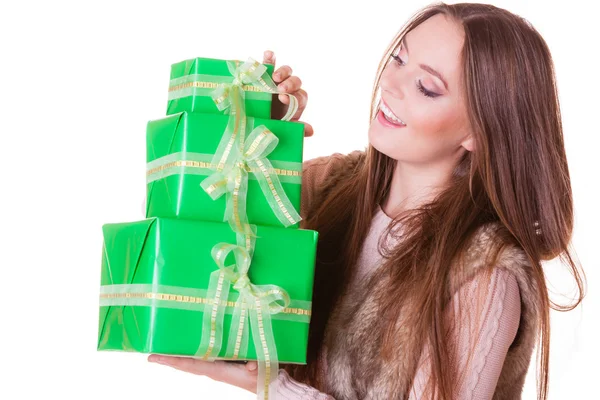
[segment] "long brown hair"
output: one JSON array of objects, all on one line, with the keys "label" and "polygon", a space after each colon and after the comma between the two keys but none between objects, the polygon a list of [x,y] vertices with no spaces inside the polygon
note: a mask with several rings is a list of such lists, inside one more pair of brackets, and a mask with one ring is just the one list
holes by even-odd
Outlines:
[{"label": "long brown hair", "polygon": [[[399,223],[406,234],[395,247],[385,255],[383,265],[370,281],[370,285],[386,276],[394,283],[389,291],[379,298],[383,321],[390,321],[382,342],[381,357],[391,354],[400,310],[399,304],[410,300],[410,315],[403,317],[403,324],[409,324],[416,337],[422,337],[432,349],[430,383],[441,399],[453,399],[447,346],[444,337],[443,311],[449,299],[447,284],[452,260],[458,259],[476,228],[491,222],[499,223],[503,243],[520,246],[528,257],[541,311],[537,318],[541,340],[538,376],[538,399],[546,399],[548,390],[550,307],[559,311],[570,311],[583,301],[585,276],[574,261],[573,251],[570,247],[574,218],[571,185],[564,145],[560,110],[553,63],[547,44],[528,21],[503,9],[484,4],[464,3],[451,5],[436,3],[417,12],[390,42],[379,65],[373,90],[370,117],[372,121],[378,109],[378,89],[381,73],[404,35],[432,16],[441,13],[462,25],[465,35],[462,53],[462,77],[470,123],[475,140],[475,150],[466,154],[456,166],[449,185],[429,203],[395,217],[387,232],[392,234]],[[377,207],[387,197],[396,161],[368,145],[364,162],[331,189],[329,194],[307,216],[305,227],[318,230],[320,234],[315,279],[307,365],[286,365],[285,369],[295,378],[318,388],[322,387],[316,364],[323,345],[325,326],[335,303],[349,280]],[[541,262],[559,257],[572,271],[579,289],[579,297],[571,306],[562,306],[550,301]],[[403,350],[417,360],[420,348]]]}]

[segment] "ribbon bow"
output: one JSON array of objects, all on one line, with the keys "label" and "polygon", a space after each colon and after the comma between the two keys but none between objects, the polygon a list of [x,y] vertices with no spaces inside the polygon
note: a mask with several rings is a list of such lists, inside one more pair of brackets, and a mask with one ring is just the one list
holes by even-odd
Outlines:
[{"label": "ribbon bow", "polygon": [[[278,94],[277,88],[270,76],[266,74],[267,68],[262,64],[250,57],[247,61],[239,66],[239,61],[226,61],[228,69],[231,74],[234,78],[231,83],[221,83],[211,92],[211,96],[216,104],[219,110],[231,113],[237,107],[243,109],[244,102],[238,103],[231,100],[237,96],[244,100],[245,92],[242,85],[251,85],[263,92]],[[288,110],[282,120],[286,121],[290,120],[297,110],[298,106],[297,99],[293,95],[285,93],[289,97],[290,101]]]},{"label": "ribbon bow", "polygon": [[[221,83],[211,92],[211,96],[220,111],[224,111],[230,115],[227,126],[217,151],[213,158],[212,163],[216,165],[218,170],[222,170],[231,162],[230,158],[235,155],[234,148],[243,146],[244,138],[240,136],[240,130],[244,130],[246,125],[245,100],[245,94],[244,85],[251,85],[267,93],[279,94],[275,84],[266,72],[266,67],[250,57],[241,65],[236,61],[227,61],[228,68],[233,77],[232,83]],[[293,95],[285,93],[289,98],[289,107],[282,121],[289,121],[297,111],[298,105],[297,99]]]},{"label": "ribbon bow", "polygon": [[293,225],[302,219],[294,208],[282,187],[278,175],[274,172],[273,167],[267,157],[278,145],[279,139],[268,129],[262,124],[253,130],[244,145],[243,153],[237,157],[236,162],[231,164],[228,170],[222,172],[216,171],[201,182],[201,187],[215,200],[227,192],[227,205],[224,220],[228,221],[234,231],[241,234],[255,236],[255,232],[248,222],[246,211],[248,172],[252,172],[256,178],[272,210],[282,224],[286,227]]},{"label": "ribbon bow", "polygon": [[[219,268],[211,274],[208,295],[214,300],[205,306],[202,338],[196,356],[204,360],[215,361],[221,349],[223,330],[223,319],[225,307],[222,303],[221,298],[227,301],[231,284],[240,293],[234,307],[225,359],[247,358],[249,332],[247,320],[249,319],[252,327],[252,336],[256,351],[258,366],[257,394],[259,399],[269,399],[269,393],[276,393],[274,386],[277,382],[278,368],[278,359],[271,324],[271,314],[277,314],[290,305],[290,297],[284,289],[275,285],[256,285],[251,282],[247,274],[250,266],[251,256],[243,246],[224,243],[219,243],[213,247],[211,254]],[[235,264],[226,266],[225,261],[231,251],[235,257]]]}]

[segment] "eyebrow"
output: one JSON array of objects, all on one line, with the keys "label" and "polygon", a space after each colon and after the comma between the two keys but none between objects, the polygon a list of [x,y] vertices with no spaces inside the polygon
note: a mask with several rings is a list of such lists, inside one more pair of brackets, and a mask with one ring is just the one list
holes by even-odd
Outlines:
[{"label": "eyebrow", "polygon": [[[425,64],[419,64],[420,68],[424,70],[439,78],[443,83],[447,91],[448,90],[449,90],[447,81],[445,79],[442,74],[430,66]],[[409,49],[406,37],[405,35],[400,42],[405,46],[407,52],[409,52]]]}]

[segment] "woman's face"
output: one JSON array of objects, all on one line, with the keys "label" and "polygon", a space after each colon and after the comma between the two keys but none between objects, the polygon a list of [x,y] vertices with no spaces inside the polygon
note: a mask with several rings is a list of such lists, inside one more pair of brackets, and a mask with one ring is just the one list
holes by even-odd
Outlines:
[{"label": "woman's face", "polygon": [[[371,123],[369,130],[369,143],[379,151],[394,159],[404,162],[418,164],[431,164],[446,159],[456,160],[466,150],[472,151],[472,141],[468,127],[467,115],[460,78],[462,69],[459,60],[464,34],[459,25],[449,20],[443,14],[437,14],[407,33],[399,46],[392,53],[399,58],[389,62],[382,73],[380,83],[382,103],[376,117]],[[386,105],[397,118],[404,122],[405,126],[384,121],[382,110]]]}]

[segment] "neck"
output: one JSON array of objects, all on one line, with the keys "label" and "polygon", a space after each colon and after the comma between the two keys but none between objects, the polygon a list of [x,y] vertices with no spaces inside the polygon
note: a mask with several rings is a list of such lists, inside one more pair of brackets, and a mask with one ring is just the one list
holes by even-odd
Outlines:
[{"label": "neck", "polygon": [[448,181],[452,173],[454,167],[454,163],[422,164],[413,164],[400,161],[396,161],[396,163],[389,192],[381,206],[383,211],[392,218],[405,211],[414,209],[433,200],[444,188]]}]

